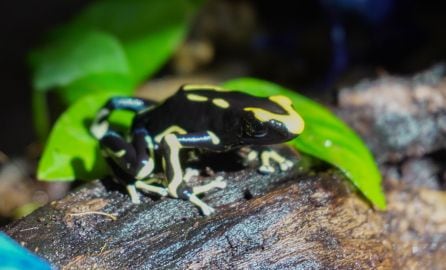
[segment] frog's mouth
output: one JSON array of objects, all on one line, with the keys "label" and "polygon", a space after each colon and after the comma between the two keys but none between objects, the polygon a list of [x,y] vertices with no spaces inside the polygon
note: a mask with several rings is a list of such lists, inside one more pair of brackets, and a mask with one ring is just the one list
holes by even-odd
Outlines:
[{"label": "frog's mouth", "polygon": [[241,138],[240,141],[241,144],[252,145],[270,145],[283,143],[291,140],[297,137],[298,136],[297,134],[293,134],[289,132],[285,129],[277,130],[278,129],[274,130],[269,130],[265,136],[261,137],[249,137]]},{"label": "frog's mouth", "polygon": [[251,111],[256,119],[265,122],[269,122],[275,125],[279,125],[275,123],[280,123],[280,125],[286,127],[287,133],[291,133],[295,135],[295,136],[303,132],[305,124],[303,119],[295,110],[290,107],[286,114],[276,114],[265,110],[261,108],[245,108],[245,111]]}]

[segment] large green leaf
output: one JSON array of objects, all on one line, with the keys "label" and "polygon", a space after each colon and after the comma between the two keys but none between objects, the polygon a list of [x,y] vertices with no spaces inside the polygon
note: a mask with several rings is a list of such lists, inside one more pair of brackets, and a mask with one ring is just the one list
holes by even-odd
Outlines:
[{"label": "large green leaf", "polygon": [[[82,85],[80,92],[88,92],[90,84],[96,88],[103,83],[110,84],[104,77],[97,74],[110,74],[125,77],[125,87],[121,92],[131,94],[137,84],[158,70],[167,60],[181,41],[186,31],[188,19],[200,1],[174,0],[103,0],[94,2],[69,23],[61,27],[52,33],[45,47],[35,50],[31,56],[31,63],[34,73],[34,89],[41,91],[45,91],[57,88],[64,88],[75,82]],[[80,96],[71,93],[67,101],[72,102],[73,96]],[[75,91],[76,87],[69,87],[70,91]],[[105,76],[113,80],[114,76]]]},{"label": "large green leaf", "polygon": [[59,89],[62,98],[67,104],[71,104],[80,99],[81,97],[92,94],[97,94],[107,92],[119,93],[122,95],[132,95],[134,87],[134,81],[127,76],[122,74],[106,73],[102,73],[98,74],[92,74],[84,77],[78,80],[72,82],[67,86],[62,89]]},{"label": "large green leaf", "polygon": [[[131,95],[140,83],[155,73],[169,58],[183,39],[187,30],[188,22],[193,12],[203,0],[99,0],[89,5],[69,23],[55,30],[49,36],[44,47],[36,49],[31,53],[30,61],[33,71],[33,86],[35,91],[42,93],[51,90],[58,90],[59,95],[66,105],[70,105],[84,95],[103,92],[112,90],[123,95]],[[49,113],[46,109],[46,96],[42,94],[34,94],[33,107],[36,130],[42,142],[46,139],[50,125]]]},{"label": "large green leaf", "polygon": [[386,209],[386,204],[384,195],[381,185],[381,176],[373,157],[368,149],[359,137],[343,122],[328,110],[317,103],[295,92],[269,82],[250,78],[243,78],[227,82],[223,85],[229,89],[235,89],[258,96],[268,96],[280,94],[288,96],[293,101],[293,105],[305,121],[305,131],[298,137],[289,143],[294,146],[299,150],[316,157],[336,166],[345,173],[345,174],[353,183],[374,205],[380,209]]},{"label": "large green leaf", "polygon": [[81,99],[74,104],[60,116],[53,128],[38,167],[38,179],[48,181],[58,180],[61,181],[71,181],[77,179],[94,179],[105,175],[106,171],[106,167],[97,147],[97,140],[94,139],[89,132],[89,127],[90,123],[106,100],[114,94],[110,93],[89,95]]},{"label": "large green leaf", "polygon": [[44,48],[33,54],[31,58],[32,64],[35,68],[34,79],[34,88],[38,91],[44,91],[56,87],[61,87],[66,86],[79,79],[93,74],[99,74],[108,73],[116,75],[125,75],[129,76],[130,72],[129,65],[125,52],[120,42],[112,35],[102,32],[95,32],[89,31],[79,35],[74,38],[59,40],[50,46]]},{"label": "large green leaf", "polygon": [[189,19],[202,0],[105,0],[95,2],[86,9],[65,29],[65,33],[74,33],[88,29],[99,29],[113,34],[121,41],[129,61],[134,79],[138,81],[144,79],[152,74],[161,67],[170,56],[178,45],[182,40],[187,29]]}]

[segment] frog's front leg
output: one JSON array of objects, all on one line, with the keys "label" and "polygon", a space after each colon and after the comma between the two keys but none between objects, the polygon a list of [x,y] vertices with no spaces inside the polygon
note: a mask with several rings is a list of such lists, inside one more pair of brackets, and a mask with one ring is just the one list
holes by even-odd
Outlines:
[{"label": "frog's front leg", "polygon": [[180,150],[183,148],[199,148],[211,150],[219,149],[220,140],[216,135],[209,131],[205,132],[201,132],[188,134],[169,134],[165,135],[161,142],[161,146],[163,153],[163,157],[166,175],[169,183],[167,188],[169,193],[172,197],[188,200],[201,209],[202,213],[205,215],[211,215],[215,210],[199,199],[196,195],[206,192],[215,188],[224,188],[227,184],[219,178],[208,184],[194,187],[190,187],[186,184],[179,156]]},{"label": "frog's front leg", "polygon": [[266,149],[260,152],[260,156],[261,166],[259,167],[259,171],[266,174],[271,173],[272,173],[276,170],[274,168],[271,164],[271,160],[275,162],[279,165],[280,171],[285,171],[289,169],[293,166],[293,162],[287,159],[281,155],[276,151],[272,149]]},{"label": "frog's front leg", "polygon": [[162,196],[168,195],[166,188],[161,187],[145,183],[142,180],[147,178],[153,171],[154,167],[154,157],[149,155],[151,154],[150,143],[151,138],[145,129],[137,129],[133,132],[131,144],[129,143],[117,133],[111,130],[107,131],[100,141],[102,151],[109,165],[117,178],[125,183],[129,194],[133,203],[137,204],[140,203],[139,196],[136,189],[158,194]]},{"label": "frog's front leg", "polygon": [[281,155],[276,151],[268,147],[264,147],[257,151],[252,149],[247,153],[242,153],[242,157],[244,158],[244,163],[247,164],[255,159],[259,158],[261,164],[257,171],[263,174],[269,174],[275,172],[275,168],[272,164],[273,161],[279,165],[280,171],[285,171],[289,169],[293,166],[293,162],[287,159]]}]

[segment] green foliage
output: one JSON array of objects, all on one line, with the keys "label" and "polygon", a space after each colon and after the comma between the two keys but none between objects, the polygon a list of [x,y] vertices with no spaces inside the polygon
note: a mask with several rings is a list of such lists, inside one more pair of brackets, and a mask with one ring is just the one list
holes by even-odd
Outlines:
[{"label": "green foliage", "polygon": [[[82,180],[90,180],[102,177],[107,174],[107,167],[99,151],[98,142],[90,133],[89,128],[97,113],[110,97],[118,95],[119,93],[111,91],[104,93],[99,93],[87,95],[76,102],[60,116],[53,128],[39,163],[37,177],[39,180],[50,181],[72,181],[77,179]],[[114,124],[116,128],[129,127],[134,113],[123,111],[118,111],[110,116],[110,122]]]},{"label": "green foliage", "polygon": [[[56,90],[66,105],[70,105],[84,95],[112,90],[123,95],[131,95],[140,83],[155,73],[169,58],[182,40],[186,32],[190,15],[202,1],[192,0],[104,0],[94,2],[69,23],[61,27],[52,33],[43,47],[36,49],[31,53],[30,62],[33,72],[33,87],[36,92],[44,92],[52,90]],[[45,95],[36,93],[33,103],[35,125],[41,139],[45,139],[49,124]]]},{"label": "green foliage", "polygon": [[235,89],[258,96],[268,96],[280,94],[288,96],[293,101],[293,105],[305,121],[305,131],[298,137],[289,143],[299,150],[323,160],[338,167],[353,183],[374,205],[380,209],[386,209],[386,204],[384,194],[381,187],[381,176],[373,157],[368,149],[359,137],[343,122],[324,107],[309,99],[292,91],[269,82],[250,78],[243,78],[230,81],[223,85],[229,89]]},{"label": "green foliage", "polygon": [[46,91],[56,87],[64,87],[75,81],[89,76],[92,74],[104,74],[108,73],[114,75],[130,76],[130,71],[129,64],[121,43],[112,35],[102,32],[85,32],[78,36],[73,40],[74,38],[57,40],[50,46],[42,49],[32,57],[32,61],[35,67],[34,80],[34,88],[38,91]]},{"label": "green foliage", "polygon": [[114,93],[103,93],[101,94],[89,95],[84,97],[72,105],[69,109],[65,111],[57,121],[52,130],[48,140],[42,157],[39,163],[37,175],[38,179],[48,181],[71,181],[77,179],[94,179],[106,175],[106,168],[105,163],[99,152],[98,143],[89,132],[88,127],[98,111]]}]

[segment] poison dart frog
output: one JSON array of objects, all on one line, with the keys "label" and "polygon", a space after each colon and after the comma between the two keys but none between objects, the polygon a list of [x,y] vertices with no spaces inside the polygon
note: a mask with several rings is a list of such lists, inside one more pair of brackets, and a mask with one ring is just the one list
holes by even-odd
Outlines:
[{"label": "poison dart frog", "polygon": [[[286,142],[298,136],[304,130],[304,121],[294,108],[290,99],[285,96],[277,95],[265,98],[252,96],[238,91],[230,91],[219,87],[207,85],[183,85],[177,92],[160,104],[136,97],[113,97],[99,111],[91,127],[92,134],[99,140],[101,151],[118,182],[125,185],[133,203],[140,203],[137,189],[147,192],[188,200],[199,208],[204,215],[211,215],[215,210],[196,196],[217,188],[225,188],[226,184],[220,177],[205,185],[191,187],[187,183],[188,177],[182,167],[180,156],[181,149],[199,149],[203,151],[225,152],[247,146],[264,146]],[[288,170],[293,163],[266,146],[259,154],[261,165],[258,170],[262,173],[270,173],[275,171],[270,161],[277,162],[281,171]],[[130,136],[124,136],[111,128],[108,118],[114,110],[127,110],[135,113],[130,130]],[[162,166],[166,178],[162,185],[150,181],[157,166]],[[248,155],[250,159],[257,157],[257,152],[253,152],[255,157]]]}]

